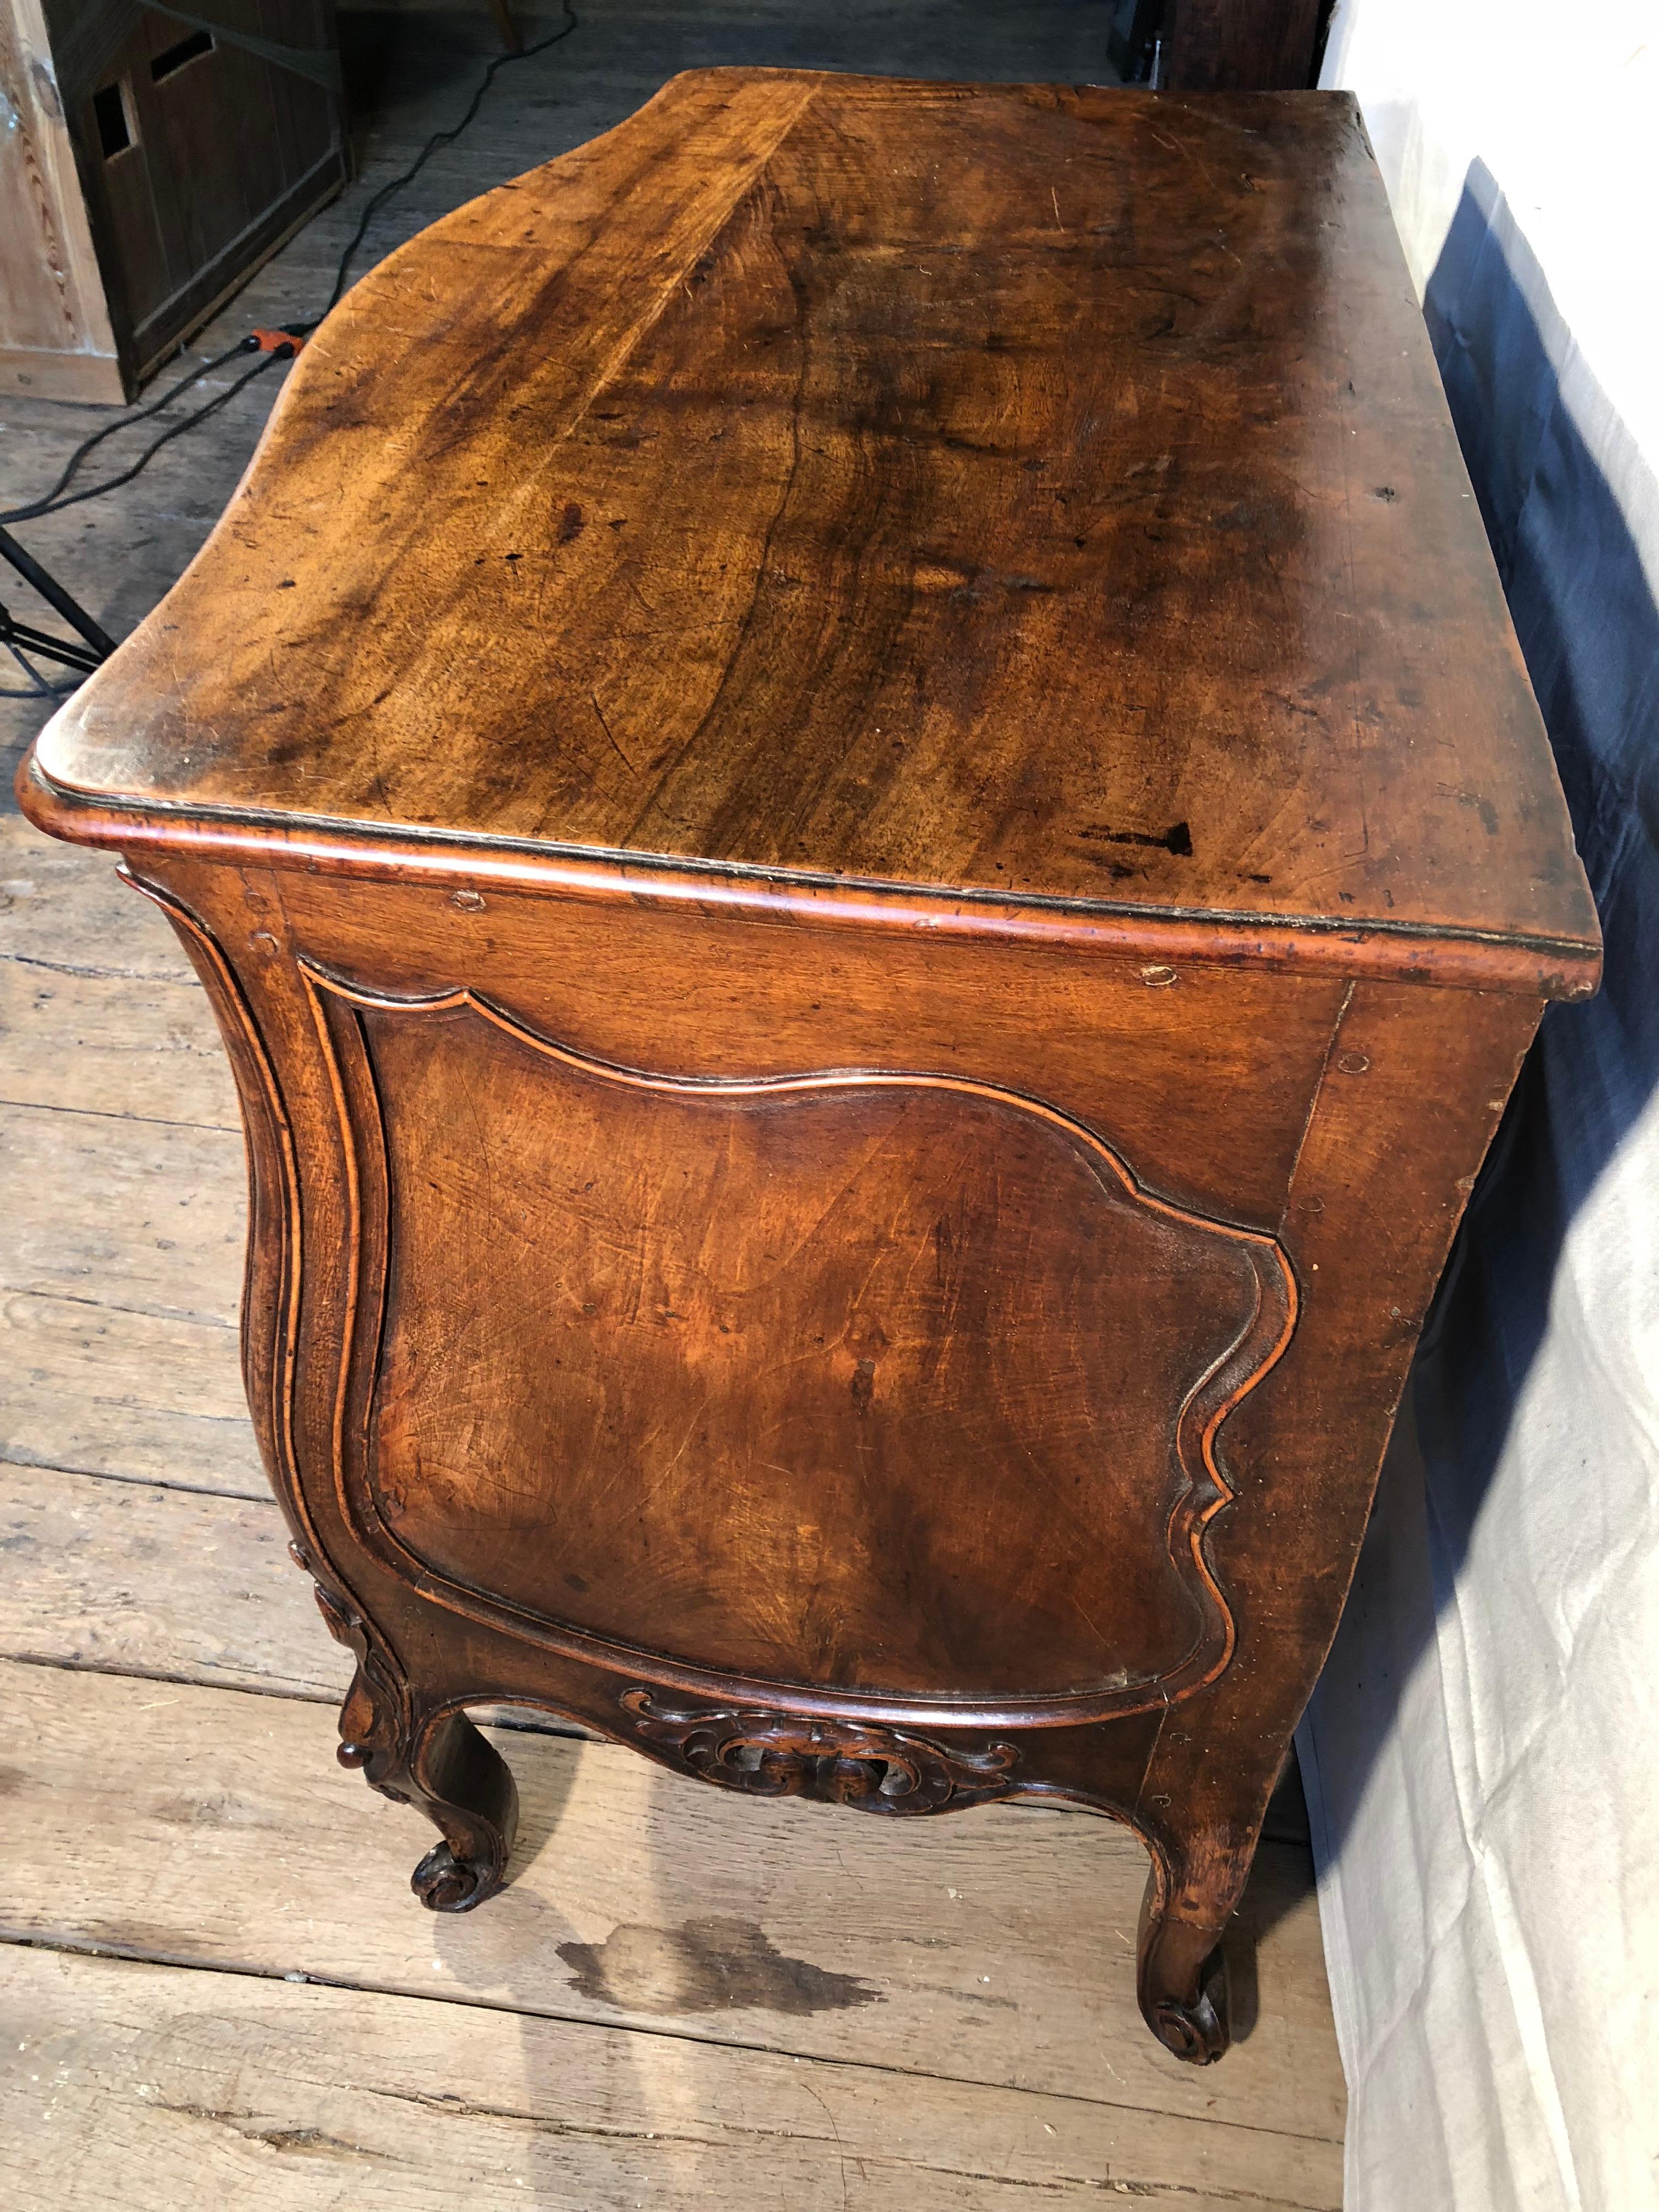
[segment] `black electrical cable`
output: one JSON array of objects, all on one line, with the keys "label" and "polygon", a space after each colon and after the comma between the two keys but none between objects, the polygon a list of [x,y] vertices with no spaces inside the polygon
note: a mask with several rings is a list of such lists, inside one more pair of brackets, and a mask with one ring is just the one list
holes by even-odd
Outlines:
[{"label": "black electrical cable", "polygon": [[38,500],[24,507],[0,514],[0,524],[30,520],[50,509],[91,451],[105,440],[160,412],[198,381],[214,373],[237,356],[253,350],[258,341],[245,337],[215,359],[198,366],[147,406],[97,430],[75,449],[53,486]]},{"label": "black electrical cable", "polygon": [[228,404],[251,382],[283,360],[293,358],[293,349],[266,353],[255,365],[196,411],[162,432],[129,468],[116,476],[76,493],[0,518],[6,522],[61,512],[100,496],[132,481],[164,447]]}]

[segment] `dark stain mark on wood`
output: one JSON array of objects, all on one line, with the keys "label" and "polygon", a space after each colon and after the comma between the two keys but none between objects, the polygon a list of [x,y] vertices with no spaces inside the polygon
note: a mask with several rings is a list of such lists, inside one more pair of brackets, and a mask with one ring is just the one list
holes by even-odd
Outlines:
[{"label": "dark stain mark on wood", "polygon": [[635,1923],[618,1923],[602,1944],[567,1943],[557,1947],[580,1995],[627,2012],[665,2014],[754,2009],[795,2017],[879,2002],[882,1991],[859,1978],[830,1972],[779,1952],[758,1925],[734,1918],[710,1916],[688,1921],[677,1929]]},{"label": "dark stain mark on wood", "polygon": [[1164,850],[1176,857],[1191,857],[1194,850],[1189,825],[1185,820],[1177,822],[1161,834],[1131,830],[1115,830],[1103,824],[1083,825],[1075,834],[1085,840]]},{"label": "dark stain mark on wood", "polygon": [[1497,836],[1499,831],[1499,823],[1497,811],[1492,801],[1483,796],[1475,794],[1465,796],[1461,803],[1474,807],[1479,815],[1483,829],[1489,836]]},{"label": "dark stain mark on wood", "polygon": [[854,1405],[860,1415],[867,1414],[873,1398],[875,1367],[875,1360],[866,1358],[858,1361],[850,1385],[851,1395]]}]

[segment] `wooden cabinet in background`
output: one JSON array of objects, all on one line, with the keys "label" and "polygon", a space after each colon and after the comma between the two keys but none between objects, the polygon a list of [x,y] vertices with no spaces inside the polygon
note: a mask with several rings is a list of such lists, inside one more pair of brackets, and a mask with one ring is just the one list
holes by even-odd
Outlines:
[{"label": "wooden cabinet in background", "polygon": [[118,404],[343,182],[349,169],[331,0],[195,0],[187,20],[161,9],[69,0],[0,0],[0,392]]}]

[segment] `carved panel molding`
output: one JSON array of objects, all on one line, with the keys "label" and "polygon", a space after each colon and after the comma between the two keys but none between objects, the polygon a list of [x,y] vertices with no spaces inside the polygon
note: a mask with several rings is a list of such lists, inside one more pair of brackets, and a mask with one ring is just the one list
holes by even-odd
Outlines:
[{"label": "carved panel molding", "polygon": [[[1296,1324],[1295,1280],[1276,1242],[1158,1200],[1097,1133],[1044,1102],[959,1077],[854,1070],[751,1079],[684,1079],[617,1067],[549,1040],[465,988],[409,1000],[369,991],[301,963],[331,1079],[352,1195],[349,1307],[341,1336],[335,1482],[361,1540],[436,1603],[592,1665],[749,1711],[830,1714],[869,1725],[1013,1726],[1097,1720],[1163,1704],[1217,1676],[1231,1656],[1235,1624],[1205,1552],[1205,1529],[1234,1495],[1217,1443],[1225,1417],[1281,1357]],[[728,1320],[704,1311],[695,1370],[672,1332],[688,1317],[672,1285],[660,1296],[656,1336],[637,1327],[626,1360],[596,1366],[559,1311],[537,1319],[510,1391],[494,1343],[477,1401],[457,1343],[481,1343],[471,1316],[419,1308],[454,1235],[492,1236],[493,1295],[508,1319],[551,1296],[590,1316],[615,1286],[580,1306],[582,1254],[559,1254],[514,1295],[509,1272],[551,1192],[560,1221],[576,1219],[631,1128],[664,1127],[671,1196],[700,1175],[727,1179],[699,1218],[729,1242],[792,1174],[803,1184],[799,1218],[842,1205],[865,1159],[902,1146],[907,1188],[919,1158],[989,1162],[987,1176],[1039,1179],[1072,1242],[1062,1269],[1035,1255],[973,1341],[973,1359],[1001,1393],[993,1404],[969,1378],[939,1396],[912,1285],[921,1256],[946,1281],[956,1328],[1009,1240],[974,1214],[926,1222],[931,1251],[908,1224],[849,1217],[835,1239],[903,1283],[846,1354],[846,1390],[816,1417],[859,1433],[915,1467],[908,1522],[887,1534],[833,1496],[842,1522],[811,1542],[838,1625],[865,1605],[864,1644],[815,1669],[760,1650],[758,1630],[724,1659],[718,1639],[745,1607],[759,1616],[781,1585],[775,1557],[803,1494],[768,1492],[763,1448],[742,1462],[751,1523],[768,1534],[760,1559],[678,1558],[684,1522],[652,1523],[614,1565],[632,1525],[588,1514],[589,1551],[571,1548],[569,1504],[630,1408],[611,1405],[605,1430],[572,1431],[567,1407],[611,1389],[613,1372],[658,1358],[657,1398],[682,1425],[716,1393],[705,1427],[731,1430],[764,1397],[765,1369],[728,1370],[746,1315],[735,1291]],[[883,1680],[879,1655],[921,1635],[904,1612],[953,1602],[957,1581],[932,1518],[937,1467],[951,1465],[953,1420],[980,1425],[1015,1405],[989,1480],[1025,1487],[993,1498],[1006,1553],[1036,1594],[1024,1615],[1012,1604],[989,1641],[1051,1656],[1046,1674],[940,1694],[918,1671]],[[1088,1544],[1146,1557],[1120,1587],[1144,1612],[1078,1624],[1048,1601]],[[489,1443],[495,1401],[540,1392],[552,1442],[547,1467],[496,1468]],[[811,1329],[810,1266],[799,1256],[767,1284],[766,1342],[781,1348]],[[465,1120],[464,1149],[429,1172],[398,1158],[398,1117],[411,1085],[428,1086],[406,1119],[423,1131]],[[1118,1333],[1139,1328],[1118,1373],[1088,1367],[1097,1331],[1078,1285],[1115,1297]],[[485,1523],[463,1486],[486,1480],[492,1531],[522,1498],[522,1526],[484,1562],[464,1556],[467,1532]],[[1124,1469],[1095,1441],[1117,1391],[1147,1400],[1115,1445]],[[649,1479],[648,1447],[667,1465],[697,1439],[688,1427],[672,1451],[643,1430],[623,1441]],[[659,1571],[672,1596],[642,1627],[625,1609]],[[1044,1326],[1060,1347],[1053,1372],[1018,1364]],[[464,1202],[424,1223],[443,1175],[465,1183]],[[563,1133],[571,1114],[589,1131],[586,1182]],[[679,1650],[652,1633],[659,1620],[684,1631]],[[454,1086],[451,1112],[434,1111],[438,1080]],[[770,1454],[811,1453],[811,1435]]]}]

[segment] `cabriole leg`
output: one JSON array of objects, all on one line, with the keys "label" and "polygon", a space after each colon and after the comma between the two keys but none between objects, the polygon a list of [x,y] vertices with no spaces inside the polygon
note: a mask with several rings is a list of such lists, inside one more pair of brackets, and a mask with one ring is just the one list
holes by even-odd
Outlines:
[{"label": "cabriole leg", "polygon": [[1156,2038],[1175,2056],[1194,2064],[1208,2064],[1225,2053],[1230,2039],[1227,1988],[1220,1939],[1249,1873],[1249,1856],[1217,1848],[1210,1838],[1156,1844],[1141,1910],[1138,1948],[1138,1997],[1143,2015]]},{"label": "cabriole leg", "polygon": [[[422,1858],[410,1880],[415,1893],[429,1909],[453,1912],[471,1910],[501,1888],[515,1834],[518,1812],[517,1788],[508,1766],[466,1717],[449,1705],[427,1706],[403,1675],[389,1648],[359,1614],[319,1583],[317,1599],[331,1632],[357,1656],[357,1670],[341,1710],[338,1759],[393,1802],[415,1805],[440,1829],[443,1839]],[[309,1569],[309,1562],[296,1546],[294,1555]]]}]

